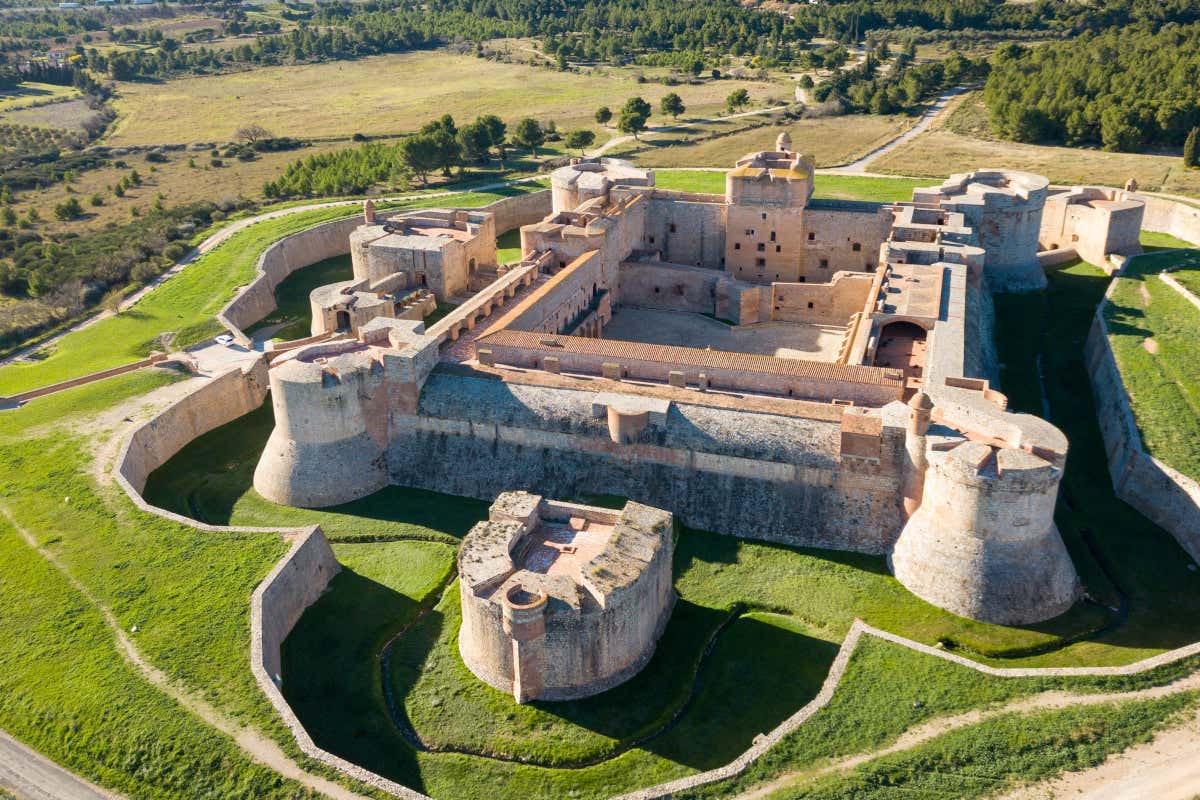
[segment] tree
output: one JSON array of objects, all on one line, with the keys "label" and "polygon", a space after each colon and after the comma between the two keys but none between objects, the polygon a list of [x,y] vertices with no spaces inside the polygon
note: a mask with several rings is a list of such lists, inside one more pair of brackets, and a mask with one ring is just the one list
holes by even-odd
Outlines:
[{"label": "tree", "polygon": [[537,148],[545,142],[545,133],[537,120],[532,118],[524,118],[517,123],[513,137],[514,144],[529,150],[532,155],[536,156]]},{"label": "tree", "polygon": [[698,77],[704,69],[704,60],[698,57],[693,60],[689,66],[689,71],[693,76]]},{"label": "tree", "polygon": [[5,225],[11,226],[17,224],[17,214],[11,207],[5,206],[0,214]]},{"label": "tree", "polygon": [[1200,139],[1200,128],[1193,128],[1189,133],[1185,141],[1183,152],[1183,162],[1186,168],[1196,168],[1200,167]]},{"label": "tree", "polygon": [[478,163],[485,162],[489,157],[491,146],[491,140],[488,127],[479,120],[468,124],[459,129],[457,139],[466,160]]},{"label": "tree", "polygon": [[677,93],[672,92],[663,96],[660,102],[660,109],[663,114],[670,115],[673,119],[677,119],[679,115],[686,111],[686,107],[681,98]]},{"label": "tree", "polygon": [[750,99],[748,91],[744,88],[739,88],[730,93],[726,102],[727,109],[732,113],[742,108],[750,103]]},{"label": "tree", "polygon": [[598,124],[607,126],[613,117],[613,113],[608,106],[602,106],[595,111],[595,119]]},{"label": "tree", "polygon": [[798,85],[803,89],[812,89],[814,85],[813,78],[808,74],[804,74],[799,80]]},{"label": "tree", "polygon": [[507,126],[500,118],[495,115],[484,115],[476,120],[481,123],[487,128],[491,145],[497,152],[502,169],[505,155],[505,146],[507,142]]},{"label": "tree", "polygon": [[401,141],[397,151],[401,165],[420,179],[423,185],[428,185],[428,174],[440,165],[441,151],[441,146],[436,136],[432,134],[422,134],[418,133]]},{"label": "tree", "polygon": [[593,131],[586,129],[580,129],[567,132],[565,139],[565,143],[568,148],[580,150],[581,156],[584,154],[585,149],[593,144],[596,137]]},{"label": "tree", "polygon": [[623,133],[631,134],[638,140],[638,133],[646,129],[647,125],[647,117],[644,115],[631,110],[623,110],[618,123],[618,129]]},{"label": "tree", "polygon": [[648,118],[652,114],[652,109],[649,103],[639,96],[630,98],[626,101],[622,108],[622,114],[629,112],[639,115],[644,118]]},{"label": "tree", "polygon": [[56,205],[54,209],[55,216],[60,220],[65,221],[74,219],[83,213],[82,207],[77,198],[72,197],[65,201]]},{"label": "tree", "polygon": [[238,128],[234,135],[236,139],[244,141],[250,145],[259,140],[274,138],[273,133],[260,124],[250,124]]}]

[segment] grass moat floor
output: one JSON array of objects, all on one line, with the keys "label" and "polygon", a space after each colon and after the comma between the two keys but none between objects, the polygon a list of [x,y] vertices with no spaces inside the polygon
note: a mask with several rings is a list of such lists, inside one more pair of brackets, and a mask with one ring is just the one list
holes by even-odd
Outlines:
[{"label": "grass moat floor", "polygon": [[[251,471],[272,424],[269,406],[199,440],[153,476],[147,492],[155,502],[211,522],[322,524],[346,568],[285,644],[284,690],[319,745],[440,799],[601,798],[691,773],[726,760],[814,695],[852,618],[1003,665],[1120,664],[1200,638],[1200,581],[1173,539],[1112,497],[1082,358],[1083,338],[1107,280],[1096,268],[1074,263],[1053,271],[1047,292],[998,298],[998,342],[1012,407],[1042,413],[1039,358],[1051,417],[1071,437],[1072,450],[1057,520],[1094,603],[1035,629],[998,628],[954,618],[908,595],[887,573],[881,558],[795,549],[683,529],[677,546],[676,583],[681,602],[655,659],[635,680],[590,701],[522,706],[473,680],[456,658],[457,605],[452,582],[453,555],[462,534],[487,512],[483,502],[394,488],[342,507],[315,512],[273,506],[250,490]],[[0,603],[0,727],[93,781],[137,798],[306,798],[312,791],[257,764],[231,739],[174,701],[124,659],[98,607],[108,609],[145,660],[237,722],[261,732],[307,769],[335,777],[364,795],[380,795],[303,757],[247,670],[250,592],[287,548],[274,534],[211,534],[137,510],[107,476],[114,432],[125,428],[147,393],[172,391],[178,375],[150,369],[54,395],[0,416]],[[859,647],[831,703],[734,781],[703,788],[688,797],[728,797],[781,773],[815,769],[835,758],[885,746],[921,722],[1052,688],[1119,691],[1165,682],[1197,668],[1195,659],[1131,679],[1000,679],[868,637]],[[1194,697],[996,718],[815,784],[802,796],[884,798],[904,789],[979,797],[1018,782],[1092,764],[1148,736]],[[221,295],[241,279],[265,231],[251,229],[218,259],[206,259],[192,268]],[[156,301],[116,345],[145,339],[160,309],[177,325],[198,315]],[[397,711],[437,753],[411,747],[384,703],[384,679],[397,696]],[[700,656],[709,637],[730,618],[707,657]],[[398,633],[386,672],[379,656]],[[54,358],[42,370],[64,369]]]}]

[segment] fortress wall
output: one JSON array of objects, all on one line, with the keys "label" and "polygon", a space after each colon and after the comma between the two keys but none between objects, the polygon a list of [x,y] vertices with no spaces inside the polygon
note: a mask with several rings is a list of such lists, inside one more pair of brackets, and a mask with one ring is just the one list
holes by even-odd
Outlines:
[{"label": "fortress wall", "polygon": [[503,327],[518,330],[548,333],[559,333],[570,323],[573,318],[589,305],[595,294],[606,286],[602,272],[603,260],[599,251],[589,251],[580,256],[529,295],[503,319]]},{"label": "fortress wall", "polygon": [[1103,317],[1104,302],[1098,309],[1085,346],[1085,355],[1096,405],[1097,415],[1106,449],[1110,475],[1116,495],[1156,524],[1170,532],[1194,560],[1200,562],[1200,483],[1182,474],[1145,452],[1124,385],[1112,351]]},{"label": "fortress wall", "polygon": [[245,371],[234,368],[210,380],[169,407],[133,432],[119,455],[114,471],[139,496],[150,474],[196,438],[260,407],[266,395],[268,384],[268,369],[266,359],[258,359]]},{"label": "fortress wall", "polygon": [[356,214],[347,218],[324,223],[282,238],[265,250],[258,260],[256,277],[233,298],[218,314],[217,319],[243,344],[249,341],[243,331],[276,310],[275,290],[284,279],[295,271],[323,260],[349,252],[349,234],[363,222],[361,215]]},{"label": "fortress wall", "polygon": [[1200,208],[1166,198],[1148,194],[1139,194],[1135,196],[1145,203],[1145,207],[1142,225],[1143,230],[1165,233],[1200,246]]},{"label": "fortress wall", "polygon": [[711,315],[715,313],[715,295],[717,282],[723,277],[723,273],[711,269],[658,262],[623,262],[620,267],[620,291],[622,305],[633,307],[683,311]]},{"label": "fortress wall", "polygon": [[495,233],[499,235],[522,226],[538,222],[552,212],[552,201],[550,188],[507,197],[475,210],[488,212],[494,215]]},{"label": "fortress wall", "polygon": [[[809,207],[803,210],[803,227],[804,237],[801,244],[801,263],[799,275],[805,277],[807,282],[827,282],[835,271],[841,270],[873,272],[878,267],[880,247],[888,237],[893,219],[891,213],[884,207],[871,211],[861,211],[838,208]],[[822,258],[828,261],[828,267],[821,267]],[[810,232],[815,237],[811,240],[807,239]]]},{"label": "fortress wall", "polygon": [[725,258],[726,224],[726,207],[721,197],[721,202],[699,202],[660,196],[657,192],[649,196],[649,209],[646,215],[644,240],[633,244],[635,248],[651,251],[661,251],[663,259],[673,263],[720,268]]},{"label": "fortress wall", "polygon": [[[880,464],[858,468],[829,460],[822,466],[718,454],[645,443],[619,445],[595,435],[456,419],[393,416],[394,437],[387,455],[393,483],[489,500],[505,490],[523,489],[561,498],[600,494],[621,496],[672,511],[684,524],[715,532],[798,545],[883,554],[891,547],[902,523],[899,494],[899,457],[895,445],[885,441]],[[809,421],[811,425],[829,429],[829,437],[840,436],[839,425]],[[740,418],[754,415],[731,413],[729,424],[737,427]]]},{"label": "fortress wall", "polygon": [[853,314],[863,309],[875,280],[875,275],[870,273],[839,273],[834,275],[830,283],[776,283],[772,285],[773,305],[771,319],[785,321],[845,325]]}]

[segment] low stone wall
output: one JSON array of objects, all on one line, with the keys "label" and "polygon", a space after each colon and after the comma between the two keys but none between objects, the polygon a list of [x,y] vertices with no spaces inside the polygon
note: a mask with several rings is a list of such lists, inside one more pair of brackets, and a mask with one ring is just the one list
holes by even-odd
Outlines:
[{"label": "low stone wall", "polygon": [[1097,310],[1085,347],[1085,355],[1096,404],[1096,411],[1106,449],[1110,475],[1116,495],[1159,526],[1170,532],[1194,560],[1200,562],[1200,484],[1145,452],[1129,402],[1129,398],[1114,357],[1103,315],[1107,297]]},{"label": "low stone wall", "polygon": [[1136,196],[1145,202],[1145,207],[1142,225],[1143,230],[1165,233],[1200,246],[1200,207],[1193,206],[1167,198],[1148,194],[1140,194]]},{"label": "low stone wall", "polygon": [[118,480],[125,483],[128,492],[139,499],[149,475],[196,438],[260,407],[265,397],[269,385],[266,359],[258,359],[246,369],[234,368],[214,378],[170,406],[134,431],[120,452],[114,472]]},{"label": "low stone wall", "polygon": [[498,235],[525,225],[539,222],[552,212],[552,198],[550,189],[545,189],[527,193],[501,199],[479,209],[495,215],[495,229]]},{"label": "low stone wall", "polygon": [[8,397],[0,397],[0,408],[14,408],[30,400],[137,370],[169,361],[171,357],[162,353],[158,353],[146,359],[136,362],[100,371],[69,380],[41,387]]}]

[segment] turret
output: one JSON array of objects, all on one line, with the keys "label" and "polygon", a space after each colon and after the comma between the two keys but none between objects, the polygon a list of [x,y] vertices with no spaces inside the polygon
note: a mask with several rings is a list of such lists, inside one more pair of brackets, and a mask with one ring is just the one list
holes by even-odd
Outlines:
[{"label": "turret", "polygon": [[906,429],[905,444],[906,453],[903,471],[903,504],[906,517],[911,517],[921,503],[927,466],[927,433],[931,425],[933,402],[925,392],[919,390],[910,400],[908,404],[909,411]]},{"label": "turret", "polygon": [[914,594],[955,614],[987,622],[1010,625],[1031,624],[1055,617],[1069,609],[1080,593],[1076,573],[1052,518],[1062,471],[1058,454],[989,442],[958,439],[960,443],[948,450],[929,449],[920,502],[900,534],[889,560],[894,576]]},{"label": "turret", "polygon": [[785,130],[778,135],[776,142],[776,152],[790,152],[792,147],[792,140],[788,132]]}]

